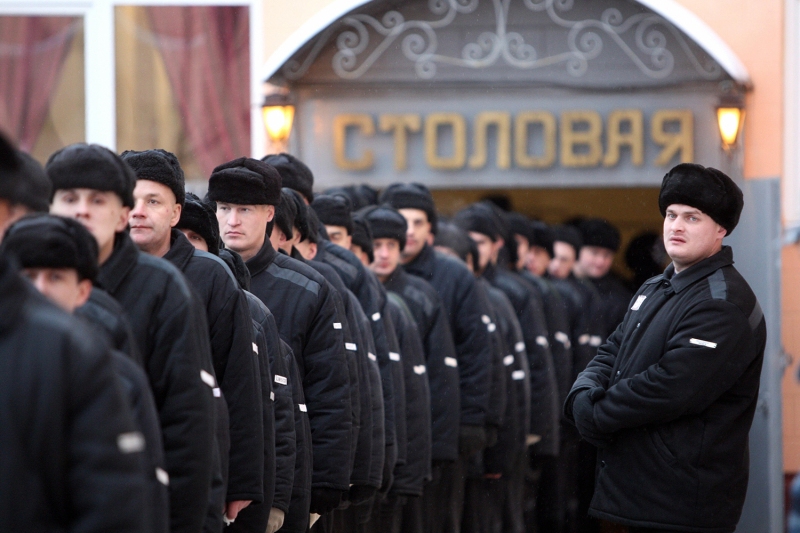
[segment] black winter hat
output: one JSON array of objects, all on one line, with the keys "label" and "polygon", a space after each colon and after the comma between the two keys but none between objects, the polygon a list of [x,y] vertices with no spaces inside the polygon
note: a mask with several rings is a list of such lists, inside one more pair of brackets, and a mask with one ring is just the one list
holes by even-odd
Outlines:
[{"label": "black winter hat", "polygon": [[371,226],[360,211],[352,214],[353,226],[352,243],[360,247],[367,255],[370,263],[374,261],[373,235]]},{"label": "black winter hat", "polygon": [[529,238],[528,238],[530,246],[535,246],[545,249],[552,259],[554,256],[554,245],[555,235],[552,228],[542,221],[535,220],[529,222]]},{"label": "black winter hat", "polygon": [[284,187],[282,190],[282,196],[284,192],[294,203],[296,210],[296,215],[294,221],[294,228],[297,229],[300,234],[300,242],[307,240],[309,237],[309,208],[305,203],[300,193],[290,188]]},{"label": "black winter hat", "polygon": [[256,159],[242,157],[216,167],[209,178],[207,198],[213,202],[222,202],[243,205],[271,205],[276,206],[280,203],[282,182],[281,176],[275,168],[268,164]]},{"label": "black winter hat", "polygon": [[312,172],[306,164],[290,154],[282,153],[265,156],[262,161],[267,163],[274,167],[279,173],[282,179],[282,186],[293,189],[305,197],[309,204],[312,202],[314,197],[313,193],[314,177]]},{"label": "black winter hat", "polygon": [[[311,243],[318,244],[320,240],[320,228],[321,224],[315,211],[311,208],[307,206],[306,210],[307,222],[307,240]],[[324,226],[322,226],[322,231],[324,231]],[[327,240],[327,235],[325,235],[325,239]]]},{"label": "black winter hat", "polygon": [[554,242],[563,242],[572,246],[575,249],[576,257],[583,245],[582,235],[578,229],[574,226],[565,224],[553,228],[553,238]]},{"label": "black winter hat", "polygon": [[395,183],[386,188],[380,196],[380,203],[387,203],[396,209],[418,209],[425,212],[431,225],[434,235],[437,231],[437,214],[434,201],[431,192],[425,185],[418,183]]},{"label": "black winter hat", "polygon": [[45,169],[52,184],[53,195],[57,190],[83,188],[112,192],[119,196],[124,206],[134,208],[133,193],[136,180],[136,176],[132,169],[116,154],[103,146],[92,144],[77,143],[61,149],[52,154],[45,165]]},{"label": "black winter hat", "polygon": [[224,260],[232,272],[240,288],[249,292],[251,278],[250,273],[244,261],[238,253],[229,249],[221,249],[219,255],[220,258]]},{"label": "black winter hat", "polygon": [[0,246],[0,255],[11,254],[16,258],[22,268],[62,268],[75,269],[80,280],[87,279],[94,282],[98,274],[98,245],[91,233],[77,220],[68,218],[38,214],[22,218],[9,227]]},{"label": "black winter hat", "polygon": [[621,240],[620,233],[616,228],[606,221],[602,219],[588,219],[583,221],[579,224],[578,228],[582,236],[583,246],[594,246],[609,249],[615,252],[619,249]]},{"label": "black winter hat", "polygon": [[349,235],[353,234],[352,208],[348,199],[342,196],[318,195],[314,200],[311,205],[322,223],[327,226],[338,226],[345,227]]},{"label": "black winter hat", "polygon": [[380,206],[372,206],[365,208],[362,212],[366,220],[369,224],[372,230],[372,235],[373,239],[385,238],[394,239],[398,241],[400,245],[400,250],[403,251],[405,246],[407,230],[407,221],[399,212],[390,206],[384,204]]},{"label": "black winter hat", "polygon": [[18,185],[13,203],[21,204],[34,212],[45,213],[49,211],[50,200],[52,192],[52,185],[40,163],[27,153],[17,150],[16,155],[19,165],[16,171],[18,175]]},{"label": "black winter hat", "polygon": [[434,242],[434,246],[439,246],[453,250],[459,258],[466,263],[470,254],[472,255],[473,270],[478,270],[478,258],[475,244],[466,231],[454,224],[442,222],[439,226]]},{"label": "black winter hat", "polygon": [[172,153],[162,149],[153,149],[144,151],[123,151],[121,157],[134,171],[138,179],[143,179],[157,182],[169,188],[174,194],[178,204],[184,205],[185,199],[185,180],[184,173],[176,156]]},{"label": "black winter hat", "polygon": [[452,219],[452,223],[466,231],[480,233],[489,237],[492,241],[496,241],[503,236],[503,229],[499,224],[497,218],[491,208],[487,205],[481,202],[468,206],[457,213]]},{"label": "black winter hat", "polygon": [[293,239],[295,220],[297,216],[297,208],[292,195],[290,189],[284,188],[281,191],[281,196],[280,203],[276,206],[275,215],[273,221],[276,227],[281,230],[287,239]]},{"label": "black winter hat", "polygon": [[185,200],[180,219],[175,227],[178,229],[186,229],[191,230],[204,238],[209,252],[215,255],[219,255],[219,227],[215,212],[211,207],[191,192],[186,193]]},{"label": "black winter hat", "polygon": [[666,209],[673,204],[682,204],[697,208],[710,217],[727,230],[727,235],[730,235],[738,223],[743,206],[743,195],[741,190],[732,179],[719,170],[697,164],[684,163],[674,167],[664,176],[659,197],[659,207],[662,217],[666,217]]},{"label": "black winter hat", "polygon": [[366,185],[353,185],[342,187],[333,187],[325,190],[323,194],[330,195],[337,195],[347,197],[350,201],[354,212],[371,205],[376,205],[378,200],[378,194],[376,190]]}]

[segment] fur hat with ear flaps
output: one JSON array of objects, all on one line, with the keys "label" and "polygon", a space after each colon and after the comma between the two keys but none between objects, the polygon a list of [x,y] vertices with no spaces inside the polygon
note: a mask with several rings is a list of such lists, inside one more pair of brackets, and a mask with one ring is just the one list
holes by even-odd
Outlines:
[{"label": "fur hat with ear flaps", "polygon": [[732,179],[717,169],[696,164],[684,163],[676,166],[669,171],[663,179],[659,199],[659,208],[662,216],[666,216],[666,211],[669,206],[675,204],[687,205],[698,209],[709,216],[716,222],[726,229],[729,236],[738,223],[743,207],[743,195],[741,190]]},{"label": "fur hat with ear flaps", "polygon": [[184,205],[179,221],[175,227],[178,229],[187,229],[193,231],[202,237],[206,242],[210,254],[219,255],[219,227],[214,210],[208,205],[202,202],[200,198],[191,193],[186,193]]},{"label": "fur hat with ear flaps", "polygon": [[133,195],[136,179],[136,175],[129,165],[122,160],[117,154],[102,146],[95,144],[77,143],[61,149],[52,154],[46,163],[45,170],[52,183],[52,194],[61,189],[76,189],[83,188],[115,193],[121,200],[124,206],[133,208],[134,204]]},{"label": "fur hat with ear flaps", "polygon": [[169,188],[175,196],[177,205],[185,205],[185,180],[184,173],[176,156],[172,153],[162,149],[152,149],[143,151],[126,150],[119,155],[135,172],[137,179],[148,180],[159,183]]},{"label": "fur hat with ear flaps", "polygon": [[257,159],[241,157],[219,166],[214,169],[209,179],[207,198],[213,202],[220,202],[241,205],[271,205],[276,206],[280,203],[282,182],[281,176],[273,166]]}]

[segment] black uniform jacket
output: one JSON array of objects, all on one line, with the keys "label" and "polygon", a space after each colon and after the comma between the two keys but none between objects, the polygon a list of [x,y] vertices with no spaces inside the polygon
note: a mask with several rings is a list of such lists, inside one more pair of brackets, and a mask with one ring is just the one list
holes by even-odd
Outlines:
[{"label": "black uniform jacket", "polygon": [[[263,501],[264,495],[263,481],[264,433],[261,394],[258,381],[258,361],[253,349],[253,332],[246,300],[225,263],[219,257],[195,249],[181,231],[172,229],[170,249],[164,257],[180,270],[198,295],[205,308],[210,335],[212,359],[217,380],[228,405],[230,446],[227,501],[242,500]],[[266,432],[272,432],[273,428],[266,428]]]},{"label": "black uniform jacket", "polygon": [[329,285],[320,274],[308,266],[274,250],[268,238],[261,250],[246,263],[251,275],[251,292],[261,299],[273,314],[281,337],[292,349],[300,372],[311,430],[313,457],[313,486],[347,491],[350,479],[351,419],[349,377],[342,330],[335,327],[345,319],[339,317]]},{"label": "black uniform jacket", "polygon": [[571,408],[572,399],[581,389],[603,387],[606,396],[594,404],[594,418],[598,429],[611,437],[611,443],[598,450],[598,475],[589,514],[618,523],[659,529],[724,532],[733,531],[739,519],[747,488],[749,465],[748,435],[756,406],[766,335],[765,319],[754,294],[733,265],[732,250],[728,247],[676,275],[671,264],[663,274],[647,281],[632,300],[624,320],[576,382],[565,405]]},{"label": "black uniform jacket", "polygon": [[144,439],[136,428],[114,369],[108,348],[87,326],[49,303],[32,287],[21,279],[5,258],[0,257],[0,451],[0,514],[3,518],[3,529],[9,531],[139,532],[145,530],[147,504],[145,486]]},{"label": "black uniform jacket", "polygon": [[457,357],[447,315],[440,298],[435,289],[425,280],[407,273],[402,267],[398,267],[385,282],[386,289],[401,295],[414,317],[422,341],[426,359],[426,373],[429,383],[431,401],[432,461],[455,461],[458,457],[458,443],[460,419],[460,395]]},{"label": "black uniform jacket", "polygon": [[167,470],[170,480],[170,531],[175,532],[195,532],[201,529],[208,503],[212,464],[212,445],[214,422],[212,390],[215,386],[205,314],[192,305],[196,300],[183,275],[170,262],[139,252],[127,233],[118,233],[113,253],[100,269],[97,283],[119,302],[126,312],[142,357],[159,413]]},{"label": "black uniform jacket", "polygon": [[485,302],[483,306],[487,313],[481,318],[488,331],[492,346],[492,354],[491,385],[489,403],[486,422],[487,428],[496,435],[499,428],[503,426],[507,402],[507,388],[510,378],[504,364],[504,359],[508,352],[505,340],[497,325],[498,318],[488,292],[493,288],[486,279],[477,278],[478,291],[481,293],[480,297]]},{"label": "black uniform jacket", "polygon": [[403,300],[397,293],[389,292],[387,308],[394,324],[400,347],[401,361],[404,372],[404,382],[406,402],[405,410],[408,444],[405,464],[396,466],[394,470],[394,480],[391,491],[398,494],[409,496],[421,496],[424,483],[431,478],[431,426],[430,393],[428,384],[425,354],[413,316]]},{"label": "black uniform jacket", "polygon": [[488,332],[481,319],[485,313],[481,308],[476,287],[476,280],[463,263],[434,251],[432,247],[426,245],[414,260],[404,266],[406,272],[424,279],[434,287],[442,301],[448,317],[455,344],[460,381],[460,389],[461,425],[485,426],[489,398],[491,370],[491,346]]},{"label": "black uniform jacket", "polygon": [[604,339],[614,331],[624,318],[627,310],[627,305],[632,295],[630,290],[613,272],[609,272],[604,276],[600,278],[587,278],[594,286],[599,294],[601,307],[600,318],[604,327],[605,334]]},{"label": "black uniform jacket", "polygon": [[541,302],[533,287],[520,276],[503,269],[490,265],[486,269],[483,275],[491,284],[504,292],[513,305],[522,329],[525,342],[525,350],[529,359],[532,398],[531,419],[530,424],[532,433],[541,436],[541,440],[537,446],[537,452],[546,455],[558,455],[560,433],[558,423],[560,411],[560,403],[555,368],[548,338],[547,324]]}]

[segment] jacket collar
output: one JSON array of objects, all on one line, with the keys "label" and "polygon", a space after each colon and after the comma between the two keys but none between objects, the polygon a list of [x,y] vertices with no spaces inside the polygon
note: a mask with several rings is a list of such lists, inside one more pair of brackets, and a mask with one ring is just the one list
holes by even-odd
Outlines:
[{"label": "jacket collar", "polygon": [[401,292],[403,288],[407,283],[407,278],[408,274],[400,264],[396,268],[383,284],[387,291],[392,291],[397,293]]},{"label": "jacket collar", "polygon": [[130,237],[127,231],[118,233],[115,238],[114,248],[112,253],[108,260],[101,266],[97,280],[97,285],[113,295],[118,289],[120,285],[127,275],[136,265],[140,252]]},{"label": "jacket collar", "polygon": [[194,254],[195,248],[181,231],[173,228],[171,231],[170,242],[170,248],[163,258],[169,261],[181,271],[184,271]]},{"label": "jacket collar", "polygon": [[404,269],[408,272],[425,278],[426,279],[431,279],[434,274],[434,250],[429,245],[425,244],[425,245],[418,255],[408,264],[404,265]]},{"label": "jacket collar", "polygon": [[496,265],[489,262],[481,275],[485,279],[490,283],[492,283],[496,277],[498,272],[498,269]]},{"label": "jacket collar", "polygon": [[678,294],[687,287],[708,276],[720,268],[734,264],[732,250],[730,246],[723,246],[721,251],[708,258],[705,259],[683,271],[676,274],[674,268],[674,264],[670,264],[662,275],[652,278],[645,283],[648,285],[656,283],[665,282]]},{"label": "jacket collar", "polygon": [[258,253],[245,263],[250,273],[252,278],[267,269],[272,263],[277,255],[276,251],[272,246],[269,238],[265,236],[265,241]]}]

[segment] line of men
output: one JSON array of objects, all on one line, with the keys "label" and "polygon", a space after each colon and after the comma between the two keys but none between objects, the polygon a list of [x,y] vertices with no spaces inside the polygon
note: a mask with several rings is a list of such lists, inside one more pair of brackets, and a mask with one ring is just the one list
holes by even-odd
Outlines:
[{"label": "line of men", "polygon": [[[595,219],[553,229],[485,201],[471,205],[444,223],[426,186],[398,182],[378,194],[366,186],[339,188],[314,195],[313,171],[289,154],[234,159],[213,169],[205,199],[187,192],[178,158],[162,149],[117,153],[97,145],[75,144],[55,152],[44,167],[3,141],[0,147],[0,307],[0,353],[24,353],[0,378],[20,409],[0,421],[2,486],[22,487],[0,510],[22,529],[207,532],[389,532],[592,531],[598,527],[586,515],[593,485],[594,451],[564,419],[560,409],[575,379],[623,317],[632,294],[609,272],[620,234],[607,223]],[[42,299],[16,274],[19,269],[56,307]]]}]

